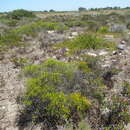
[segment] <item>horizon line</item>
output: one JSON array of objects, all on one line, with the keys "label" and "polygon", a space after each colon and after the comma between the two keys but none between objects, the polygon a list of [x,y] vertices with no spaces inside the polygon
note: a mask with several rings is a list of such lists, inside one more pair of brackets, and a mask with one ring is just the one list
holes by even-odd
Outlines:
[{"label": "horizon line", "polygon": [[[57,12],[62,12],[75,11],[79,11],[77,10],[81,7],[78,7],[79,8],[72,10],[74,9],[70,10],[62,10],[50,9],[36,10],[32,10],[24,8],[18,8],[6,11],[0,11],[0,13],[2,13],[13,12],[11,11],[22,9],[34,12],[44,12],[45,11],[50,12],[48,11],[53,10]],[[127,9],[128,8],[129,10],[130,6],[120,7],[122,6],[113,6],[99,7],[93,7],[95,8],[91,7],[93,8],[88,8],[80,6],[83,8],[87,9],[86,10],[86,11],[90,11],[92,9],[100,9],[113,8],[111,10],[115,8],[116,7],[118,7],[120,9]]]}]

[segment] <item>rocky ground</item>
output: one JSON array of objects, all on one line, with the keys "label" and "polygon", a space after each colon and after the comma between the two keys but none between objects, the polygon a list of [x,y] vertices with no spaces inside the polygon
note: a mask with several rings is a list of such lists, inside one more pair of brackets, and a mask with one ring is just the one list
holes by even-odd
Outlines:
[{"label": "rocky ground", "polygon": [[[67,57],[63,55],[63,50],[60,50],[56,51],[51,48],[46,46],[46,44],[50,43],[50,45],[58,42],[62,42],[63,40],[72,38],[76,36],[78,34],[83,32],[84,31],[80,28],[75,28],[77,29],[72,29],[69,31],[63,34],[58,33],[53,31],[43,32],[39,33],[39,35],[35,40],[32,38],[29,39],[25,37],[26,40],[28,40],[28,44],[26,47],[16,48],[11,49],[7,52],[0,55],[0,130],[18,130],[17,126],[16,125],[16,120],[18,108],[19,107],[16,102],[16,98],[23,89],[24,87],[24,81],[19,78],[19,75],[21,71],[21,67],[16,64],[11,60],[14,58],[27,58],[29,61],[29,63],[39,64],[48,58],[55,58],[64,61],[68,61],[74,59],[80,59],[80,57],[75,56],[71,57]],[[118,43],[118,48],[117,50],[112,52],[108,52],[107,50],[89,51],[84,52],[90,55],[96,56],[100,56],[102,57],[102,61],[101,63],[102,67],[109,67],[113,64],[116,68],[122,70],[114,77],[115,83],[114,88],[110,90],[110,96],[112,96],[111,91],[115,93],[115,94],[122,90],[120,86],[119,88],[119,83],[123,82],[121,81],[126,81],[130,83],[130,78],[129,80],[130,74],[130,47],[129,43],[125,43],[122,49],[120,43]],[[128,128],[129,130],[129,125]]]}]

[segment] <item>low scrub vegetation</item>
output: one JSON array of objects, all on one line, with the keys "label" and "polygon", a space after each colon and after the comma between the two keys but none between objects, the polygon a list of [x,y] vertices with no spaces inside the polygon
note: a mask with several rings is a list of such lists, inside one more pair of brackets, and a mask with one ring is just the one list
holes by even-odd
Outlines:
[{"label": "low scrub vegetation", "polygon": [[109,28],[107,26],[103,26],[99,28],[98,32],[102,33],[106,33],[109,32]]},{"label": "low scrub vegetation", "polygon": [[43,30],[55,30],[61,33],[62,32],[68,28],[63,24],[61,23],[55,23],[49,22],[40,21],[30,24],[24,25],[18,28],[14,29],[10,31],[5,32],[4,34],[0,36],[0,44],[1,48],[3,46],[13,46],[20,45],[22,38],[23,35],[29,36],[33,36],[33,37],[37,36],[38,33]]},{"label": "low scrub vegetation", "polygon": [[[76,70],[78,69],[76,65],[62,62],[51,59],[49,59],[42,64],[40,65],[32,65],[24,68],[24,74],[28,77],[27,84],[27,89],[25,94],[22,98],[21,103],[25,106],[24,109],[21,114],[18,123],[18,125],[25,125],[26,123],[33,122],[36,124],[42,122],[45,128],[45,124],[47,128],[51,127],[56,128],[58,124],[59,125],[64,125],[69,122],[71,121],[75,127],[80,120],[85,114],[90,107],[91,105],[91,101],[85,96],[83,96],[81,92],[74,92],[73,93],[75,84],[73,80]],[[27,121],[28,117],[30,119]],[[74,119],[76,118],[77,120]]]},{"label": "low scrub vegetation", "polygon": [[0,47],[9,46],[9,47],[12,46],[20,45],[21,37],[21,36],[16,33],[15,33],[11,31],[10,32],[6,32],[1,36],[0,37]]},{"label": "low scrub vegetation", "polygon": [[115,49],[115,44],[111,42],[106,41],[99,37],[95,35],[91,34],[83,34],[71,40],[67,40],[62,43],[57,44],[56,46],[59,47],[68,47],[66,48],[70,49],[71,53],[75,53],[74,52],[86,49],[95,49],[93,50],[104,48],[111,49]]},{"label": "low scrub vegetation", "polygon": [[[74,129],[80,127],[89,128],[89,125],[82,126],[78,123],[86,117],[89,119],[89,124],[93,130],[96,126],[96,128],[111,129],[119,128],[124,129],[125,124],[129,123],[128,99],[129,94],[129,84],[125,84],[124,91],[126,98],[116,95],[111,98],[111,102],[109,102],[105,99],[108,93],[109,86],[108,82],[112,82],[110,79],[114,73],[113,69],[107,70],[103,70],[100,65],[97,57],[87,56],[84,58],[84,62],[66,63],[52,59],[48,59],[43,63],[39,65],[30,65],[24,68],[23,71],[24,76],[27,78],[26,85],[26,92],[19,96],[17,100],[23,107],[20,111],[20,114],[17,119],[17,125],[22,128],[26,127],[29,123],[33,123],[35,125],[40,124],[42,128],[47,129],[54,128],[52,129],[57,129],[57,126],[62,125],[72,125]],[[96,114],[92,113],[96,110]],[[106,108],[109,111],[105,112]],[[71,127],[66,127],[71,130]],[[111,72],[111,77],[109,76]],[[97,103],[95,106],[95,101]],[[95,117],[95,120],[92,118]]]},{"label": "low scrub vegetation", "polygon": [[19,34],[34,35],[36,35],[39,31],[46,30],[50,30],[63,31],[68,28],[63,24],[61,23],[55,23],[49,22],[39,21],[34,23],[26,25],[25,25],[13,31]]},{"label": "low scrub vegetation", "polygon": [[[52,10],[48,13],[25,11],[27,10],[16,10],[5,14],[1,14],[0,19],[0,61],[2,64],[1,68],[5,70],[2,65],[6,64],[9,71],[9,76],[3,71],[1,76],[0,74],[0,86],[3,89],[8,87],[6,83],[6,78],[9,78],[9,81],[13,80],[12,84],[16,82],[16,86],[23,83],[16,79],[10,78],[10,75],[15,77],[21,69],[21,73],[17,77],[25,81],[24,85],[24,89],[17,98],[17,102],[20,107],[18,113],[16,121],[19,130],[28,129],[34,129],[38,126],[45,130],[57,130],[61,125],[67,130],[90,130],[88,129],[97,130],[125,130],[125,126],[130,122],[130,113],[129,109],[130,105],[129,101],[130,95],[130,85],[128,77],[129,73],[129,67],[126,66],[129,64],[129,54],[129,36],[128,30],[130,30],[129,15],[121,15],[116,13],[106,14],[97,14],[99,13],[90,14],[83,11],[76,13],[71,11],[72,15],[65,15],[70,12],[60,12],[50,13],[54,11]],[[9,48],[11,50],[6,54]],[[45,14],[48,17],[44,17]],[[115,68],[121,68],[119,70]]]}]

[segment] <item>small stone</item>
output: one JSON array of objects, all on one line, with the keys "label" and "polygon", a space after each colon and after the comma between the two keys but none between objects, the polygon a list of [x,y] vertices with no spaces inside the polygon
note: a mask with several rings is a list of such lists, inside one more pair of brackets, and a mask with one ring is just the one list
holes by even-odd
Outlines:
[{"label": "small stone", "polygon": [[72,32],[72,36],[78,36],[78,33],[76,32]]},{"label": "small stone", "polygon": [[56,56],[52,56],[52,58],[56,59]]},{"label": "small stone", "polygon": [[110,64],[105,64],[101,66],[104,68],[110,67]]},{"label": "small stone", "polygon": [[128,43],[124,40],[121,40],[120,42],[121,44],[125,44]]},{"label": "small stone", "polygon": [[117,55],[118,54],[117,51],[113,51],[113,53],[112,51],[113,55]]},{"label": "small stone", "polygon": [[120,44],[116,47],[120,50],[124,50],[126,46],[122,44]]},{"label": "small stone", "polygon": [[5,106],[2,106],[2,109],[5,109]]},{"label": "small stone", "polygon": [[73,39],[75,37],[73,36],[69,36],[68,39]]}]

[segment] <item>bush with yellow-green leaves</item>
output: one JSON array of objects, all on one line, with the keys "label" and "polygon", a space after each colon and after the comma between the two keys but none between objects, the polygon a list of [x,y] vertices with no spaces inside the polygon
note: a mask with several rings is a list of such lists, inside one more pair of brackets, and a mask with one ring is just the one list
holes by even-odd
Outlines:
[{"label": "bush with yellow-green leaves", "polygon": [[[26,92],[23,96],[19,98],[19,102],[24,106],[22,111],[19,117],[18,124],[20,126],[25,126],[29,123],[31,122],[35,124],[41,123],[42,121],[44,128],[46,124],[48,129],[50,127],[56,128],[58,124],[59,125],[64,125],[69,122],[72,122],[75,126],[79,122],[81,118],[85,115],[87,111],[91,106],[91,101],[79,91],[76,92],[72,91],[68,91],[72,89],[73,89],[73,85],[75,86],[74,81],[73,83],[75,73],[78,69],[78,66],[74,64],[70,63],[66,63],[59,61],[51,59],[49,59],[40,65],[32,65],[28,66],[23,70],[24,74],[24,75],[28,77],[27,80],[26,86],[27,86]],[[75,121],[76,117],[78,119]]]}]

